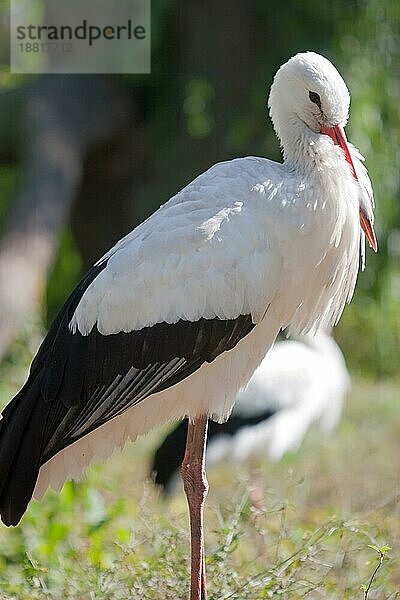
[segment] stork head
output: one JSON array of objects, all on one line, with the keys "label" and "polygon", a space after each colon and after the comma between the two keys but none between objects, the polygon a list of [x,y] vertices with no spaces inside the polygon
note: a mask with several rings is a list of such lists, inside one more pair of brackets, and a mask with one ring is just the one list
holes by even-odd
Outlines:
[{"label": "stork head", "polygon": [[350,100],[350,96],[344,81],[334,66],[326,58],[313,52],[307,52],[295,55],[279,69],[275,76],[271,90],[269,100],[270,115],[279,138],[283,141],[285,124],[290,121],[292,125],[296,118],[304,124],[312,131],[318,134],[321,130],[321,126],[330,127],[337,125],[344,127],[347,122]]},{"label": "stork head", "polygon": [[[281,142],[285,158],[298,163],[303,158],[305,162],[308,153],[308,143],[319,135],[329,136],[335,145],[340,146],[355,179],[359,180],[344,131],[348,118],[350,97],[346,84],[336,69],[329,60],[314,52],[298,53],[283,65],[276,74],[271,89],[268,104],[272,121],[277,135]],[[366,210],[362,203],[368,203],[367,198],[360,203],[360,220],[361,226],[371,246],[376,252],[377,244],[373,228],[372,210]]]}]

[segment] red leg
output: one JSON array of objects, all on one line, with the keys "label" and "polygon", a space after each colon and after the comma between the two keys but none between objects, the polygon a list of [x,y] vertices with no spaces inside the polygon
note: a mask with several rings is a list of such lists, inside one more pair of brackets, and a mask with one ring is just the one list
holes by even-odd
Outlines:
[{"label": "red leg", "polygon": [[195,419],[194,423],[189,423],[185,454],[182,465],[182,477],[189,508],[191,535],[191,585],[190,600],[207,600],[205,572],[204,534],[203,527],[203,511],[204,503],[208,490],[208,484],[205,471],[205,452],[208,420],[207,416],[202,416]]}]

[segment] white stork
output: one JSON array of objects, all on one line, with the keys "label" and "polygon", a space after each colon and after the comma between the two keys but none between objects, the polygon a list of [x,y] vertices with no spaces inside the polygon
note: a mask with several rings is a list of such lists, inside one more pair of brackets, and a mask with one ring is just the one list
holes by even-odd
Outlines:
[{"label": "white stork", "polygon": [[221,422],[228,417],[238,390],[250,380],[281,328],[295,334],[336,323],[353,294],[359,265],[359,252],[364,253],[364,234],[376,251],[371,185],[357,149],[347,144],[343,129],[348,117],[349,93],[343,80],[330,61],[314,53],[297,54],[279,69],[272,85],[269,100],[270,115],[283,148],[283,165],[255,156],[216,164],[199,176],[117,244],[88,272],[64,305],[33,360],[28,380],[4,411],[0,426],[0,516],[6,525],[17,525],[33,494],[40,499],[49,484],[58,490],[66,478],[78,478],[94,456],[105,457],[117,448],[163,422],[186,415],[191,419],[182,471],[191,520],[191,600],[205,599],[203,504],[208,489],[203,465],[208,416]]},{"label": "white stork", "polygon": [[[310,334],[293,339],[281,340],[275,343],[253,375],[247,387],[239,391],[230,419],[222,424],[211,421],[208,428],[206,458],[207,466],[223,461],[243,462],[252,456],[266,457],[273,462],[279,461],[287,452],[298,450],[309,428],[318,422],[324,434],[330,433],[339,422],[346,396],[350,388],[350,378],[342,352],[332,337],[322,330],[314,335]],[[167,496],[176,488],[178,470],[183,458],[187,433],[187,422],[185,418],[167,435],[155,452],[151,472],[155,477],[155,483],[161,487]]]}]

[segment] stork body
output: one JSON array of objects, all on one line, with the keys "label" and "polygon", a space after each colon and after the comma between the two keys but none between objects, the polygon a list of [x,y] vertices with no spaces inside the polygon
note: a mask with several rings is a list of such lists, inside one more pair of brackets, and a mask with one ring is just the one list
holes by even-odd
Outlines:
[{"label": "stork body", "polygon": [[[279,460],[288,452],[298,450],[308,430],[314,424],[318,422],[324,434],[329,433],[339,422],[346,395],[350,387],[350,377],[341,351],[331,336],[322,331],[314,335],[301,336],[297,339],[282,340],[275,343],[253,375],[248,385],[238,393],[231,417],[221,424],[210,421],[207,439],[207,466],[221,461],[242,462],[253,456],[265,457],[274,462]],[[175,487],[178,470],[184,455],[187,432],[187,420],[178,424],[165,438],[155,453],[151,472],[155,474],[155,483],[161,486],[168,495]]]},{"label": "stork body", "polygon": [[[347,119],[349,96],[343,80],[329,61],[311,52],[291,58],[277,73],[270,95],[270,114],[284,148],[285,163],[280,164],[261,158],[248,157],[218,164],[203,173],[109,251],[85,277],[64,305],[33,361],[28,381],[3,413],[0,423],[0,514],[6,525],[17,525],[34,491],[39,498],[49,484],[58,489],[66,478],[77,477],[94,456],[104,456],[162,422],[188,415],[192,422],[185,470],[200,487],[204,498],[203,456],[207,415],[222,421],[228,416],[238,390],[246,384],[282,328],[297,333],[336,323],[353,293],[359,265],[359,249],[364,243],[359,223],[374,246],[372,204],[365,184],[369,180],[354,151],[350,156],[341,127]],[[201,534],[202,504],[196,501],[191,509],[192,543],[199,571],[192,571],[192,599],[205,598],[203,539]],[[310,97],[311,90],[320,100],[321,108]]]},{"label": "stork body", "polygon": [[[49,433],[35,430],[31,434],[45,436],[37,450],[41,466],[35,493],[39,498],[49,485],[58,490],[67,477],[78,477],[94,455],[104,457],[118,447],[168,420],[186,415],[194,419],[202,413],[223,421],[229,414],[238,390],[246,384],[282,328],[290,327],[291,333],[299,333],[317,323],[334,323],[352,294],[357,273],[360,232],[358,222],[358,190],[351,173],[347,173],[349,191],[337,213],[334,202],[330,210],[318,171],[309,189],[294,172],[289,179],[283,166],[264,159],[245,158],[213,166],[123,240],[95,266],[65,305],[37,354],[25,387],[6,410],[5,417],[24,403],[35,385],[31,416],[40,412],[39,423],[55,423]],[[341,184],[339,170],[341,157],[337,156],[330,176]],[[319,136],[326,152],[336,150],[326,136]],[[332,200],[345,192],[333,186]],[[23,461],[32,460],[32,448],[27,446],[28,455]],[[323,256],[322,247],[330,248]]]}]

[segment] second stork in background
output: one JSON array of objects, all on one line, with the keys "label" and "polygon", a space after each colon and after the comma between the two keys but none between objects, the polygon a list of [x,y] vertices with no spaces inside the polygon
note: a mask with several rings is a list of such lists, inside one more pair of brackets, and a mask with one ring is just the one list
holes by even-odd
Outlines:
[{"label": "second stork in background", "polygon": [[[285,453],[299,449],[310,426],[318,422],[324,433],[330,433],[339,422],[346,396],[350,388],[350,378],[342,352],[331,336],[323,332],[316,334],[278,341],[266,356],[246,388],[238,393],[232,415],[226,423],[209,422],[207,457],[208,466],[223,460],[244,461],[253,456],[266,456],[271,462],[279,461]],[[155,478],[155,482],[163,488],[166,494],[171,493],[179,483],[179,470],[184,454],[187,432],[187,418],[179,423],[163,441],[155,453],[151,470]]]}]

